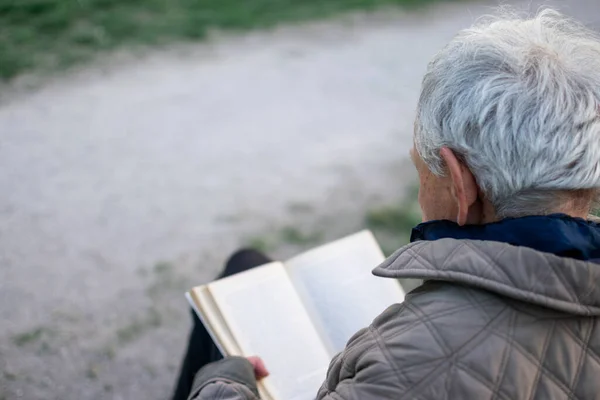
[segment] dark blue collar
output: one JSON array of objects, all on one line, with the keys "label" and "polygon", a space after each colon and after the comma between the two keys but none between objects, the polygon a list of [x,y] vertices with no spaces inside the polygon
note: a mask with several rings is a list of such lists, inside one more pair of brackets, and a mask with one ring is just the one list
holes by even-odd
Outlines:
[{"label": "dark blue collar", "polygon": [[573,218],[563,214],[556,214],[547,216],[533,216],[518,218],[505,219],[498,222],[482,225],[474,225],[460,226],[453,222],[444,220],[422,223],[412,229],[411,242],[422,240],[434,240],[445,238],[498,241],[518,246],[522,246],[564,257],[586,260],[600,259],[600,224],[577,218]]}]

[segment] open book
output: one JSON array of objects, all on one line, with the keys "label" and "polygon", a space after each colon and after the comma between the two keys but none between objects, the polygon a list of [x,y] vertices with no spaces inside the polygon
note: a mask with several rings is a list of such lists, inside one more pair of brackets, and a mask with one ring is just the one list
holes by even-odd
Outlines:
[{"label": "open book", "polygon": [[360,329],[369,325],[373,319],[391,305],[403,301],[404,293],[397,280],[374,277],[370,271],[384,260],[384,256],[370,231],[364,231],[303,253],[283,263],[275,262],[192,289],[186,296],[224,355],[250,356],[257,355],[263,359],[271,375],[258,383],[263,400],[313,400],[323,381],[331,358],[345,347],[346,342]]}]

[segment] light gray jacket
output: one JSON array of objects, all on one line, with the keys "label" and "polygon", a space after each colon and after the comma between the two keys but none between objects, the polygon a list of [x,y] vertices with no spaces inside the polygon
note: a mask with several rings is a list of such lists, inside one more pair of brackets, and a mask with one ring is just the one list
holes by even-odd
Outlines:
[{"label": "light gray jacket", "polygon": [[[390,306],[368,327],[355,334],[345,349],[332,360],[326,379],[315,398],[325,400],[367,400],[372,399],[449,400],[482,399],[517,400],[600,399],[600,265],[556,256],[526,248],[497,242],[443,239],[413,243],[399,250],[373,271],[376,275],[389,278],[425,278],[426,283],[407,295],[404,303]],[[230,358],[209,366],[198,373],[190,399],[243,400],[258,399],[251,367],[244,359]]]}]

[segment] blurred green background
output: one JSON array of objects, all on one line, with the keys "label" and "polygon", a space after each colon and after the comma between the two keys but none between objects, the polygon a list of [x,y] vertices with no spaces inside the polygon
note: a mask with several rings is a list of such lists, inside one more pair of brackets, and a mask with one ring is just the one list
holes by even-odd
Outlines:
[{"label": "blurred green background", "polygon": [[176,41],[187,41],[201,39],[212,29],[243,30],[256,27],[263,28],[272,26],[278,23],[330,17],[341,12],[359,10],[371,10],[384,6],[417,7],[436,0],[202,0],[0,0],[0,79],[7,80],[21,73],[35,69],[60,69],[88,59],[99,51],[113,49],[122,46],[159,46]]}]

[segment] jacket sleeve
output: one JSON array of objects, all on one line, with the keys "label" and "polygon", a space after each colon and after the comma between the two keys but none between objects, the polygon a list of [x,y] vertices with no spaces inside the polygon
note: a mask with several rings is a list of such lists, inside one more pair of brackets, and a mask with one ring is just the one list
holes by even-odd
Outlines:
[{"label": "jacket sleeve", "polygon": [[189,400],[259,400],[259,397],[253,367],[247,359],[240,357],[228,357],[224,359],[204,366],[196,375],[189,398]]}]

